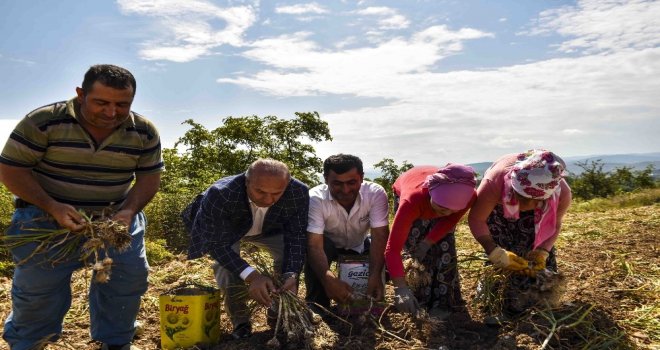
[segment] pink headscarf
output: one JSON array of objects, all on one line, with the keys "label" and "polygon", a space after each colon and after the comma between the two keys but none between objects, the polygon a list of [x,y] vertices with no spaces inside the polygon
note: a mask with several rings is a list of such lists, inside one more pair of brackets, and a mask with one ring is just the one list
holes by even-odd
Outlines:
[{"label": "pink headscarf", "polygon": [[519,206],[515,193],[527,198],[545,200],[535,208],[535,239],[533,249],[537,248],[556,234],[557,209],[561,192],[560,182],[566,165],[562,159],[550,151],[538,149],[519,154],[517,161],[505,176],[502,194],[502,200],[505,218],[519,219]]},{"label": "pink headscarf", "polygon": [[425,181],[424,186],[429,189],[429,193],[433,202],[438,205],[451,210],[461,210],[467,207],[475,191],[476,179],[475,173],[472,167],[459,164],[448,163],[445,167],[440,168],[437,172],[428,176]]}]

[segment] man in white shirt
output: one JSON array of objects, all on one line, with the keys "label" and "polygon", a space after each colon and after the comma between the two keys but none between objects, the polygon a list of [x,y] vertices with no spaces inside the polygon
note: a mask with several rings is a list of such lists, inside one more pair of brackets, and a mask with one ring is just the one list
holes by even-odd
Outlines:
[{"label": "man in white shirt", "polygon": [[305,269],[306,300],[328,308],[331,299],[343,304],[348,302],[354,297],[351,286],[337,277],[329,268],[330,264],[337,259],[339,255],[369,255],[369,276],[367,294],[377,300],[382,300],[384,295],[384,287],[382,279],[382,273],[384,265],[384,251],[389,233],[388,210],[388,197],[383,187],[373,182],[365,181],[362,162],[358,157],[344,154],[332,155],[324,161],[324,175],[325,183],[309,190],[310,200],[308,226],[308,256]]}]

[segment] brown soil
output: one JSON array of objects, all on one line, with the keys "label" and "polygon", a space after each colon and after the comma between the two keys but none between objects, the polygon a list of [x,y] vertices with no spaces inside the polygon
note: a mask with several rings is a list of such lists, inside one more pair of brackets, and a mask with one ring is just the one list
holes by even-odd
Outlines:
[{"label": "brown soil", "polygon": [[[467,264],[480,250],[464,223],[458,228],[457,238],[461,263],[462,293],[468,303],[465,311],[455,313],[445,322],[412,319],[387,308],[382,318],[350,319],[351,325],[329,316],[320,325],[312,340],[305,344],[282,344],[285,349],[529,349],[568,349],[581,348],[660,349],[660,221],[660,205],[586,213],[569,213],[565,219],[562,235],[557,245],[559,268],[567,280],[567,288],[559,307],[552,310],[537,308],[498,328],[484,325],[482,312],[472,304],[476,294],[476,278],[480,269],[480,263]],[[143,324],[143,332],[135,340],[135,344],[144,349],[160,349],[160,325],[157,296],[184,282],[213,283],[209,260],[185,261],[181,258],[152,268],[150,289],[144,297],[139,319]],[[81,271],[74,276],[74,301],[65,321],[63,338],[49,349],[98,349],[99,345],[89,340],[89,322],[86,304],[86,292],[90,278],[90,273]],[[253,323],[254,333],[250,339],[239,341],[229,340],[230,325],[224,314],[221,320],[222,341],[212,349],[266,349],[266,343],[273,335],[266,322],[265,311],[256,310]],[[4,321],[10,310],[10,278],[0,277],[0,318]],[[392,286],[388,285],[388,300],[392,300]],[[8,347],[2,342],[0,350]]]}]

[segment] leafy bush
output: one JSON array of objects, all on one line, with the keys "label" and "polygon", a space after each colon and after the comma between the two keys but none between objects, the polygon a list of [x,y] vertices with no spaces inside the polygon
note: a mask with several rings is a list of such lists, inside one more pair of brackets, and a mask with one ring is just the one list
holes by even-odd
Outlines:
[{"label": "leafy bush", "polygon": [[403,173],[413,167],[413,164],[409,163],[404,160],[400,166],[396,164],[393,159],[389,158],[384,158],[379,162],[373,165],[375,169],[380,169],[381,175],[373,180],[374,182],[379,184],[384,187],[388,195],[390,207],[391,211],[393,211],[393,199],[394,199],[392,186],[398,177]]},{"label": "leafy bush", "polygon": [[656,183],[653,177],[654,166],[650,165],[644,170],[638,171],[634,171],[629,167],[616,168],[613,172],[607,172],[603,170],[605,164],[600,160],[577,162],[576,165],[584,171],[578,175],[572,174],[567,179],[572,190],[574,197],[584,200],[589,200],[595,198],[606,198],[616,194],[620,194],[638,190],[656,187]]},{"label": "leafy bush", "polygon": [[609,197],[615,193],[615,188],[614,184],[609,177],[609,173],[603,171],[604,164],[599,160],[589,162],[585,161],[576,163],[583,171],[580,175],[569,177],[569,182],[574,197],[587,200],[597,197]]},{"label": "leafy bush", "polygon": [[147,235],[148,239],[155,240],[161,239],[165,241],[168,248],[175,252],[182,252],[187,250],[188,244],[188,236],[186,232],[180,215],[183,210],[192,200],[197,193],[193,193],[183,190],[177,193],[171,193],[159,192],[148,205],[144,210],[148,220]]},{"label": "leafy bush", "polygon": [[[289,167],[292,175],[301,181],[311,186],[320,182],[317,174],[322,172],[322,160],[316,156],[314,147],[308,141],[322,142],[332,140],[327,123],[320,119],[319,113],[296,113],[293,119],[281,119],[274,116],[260,117],[256,116],[238,117],[228,117],[223,120],[223,125],[213,130],[209,130],[190,119],[185,121],[191,128],[175,143],[175,148],[164,151],[164,157],[170,172],[163,175],[162,187],[165,192],[177,192],[183,188],[196,192],[200,192],[219,178],[244,172],[251,163],[259,158],[272,158],[286,163]],[[184,147],[186,151],[180,154],[175,150]]]},{"label": "leafy bush", "polygon": [[147,258],[150,265],[159,265],[172,260],[176,256],[168,250],[167,243],[165,239],[147,239],[145,243],[146,249]]},{"label": "leafy bush", "polygon": [[[150,224],[148,228],[148,237],[165,240],[169,249],[175,252],[184,252],[188,247],[188,237],[179,213],[200,193],[217,180],[223,177],[243,173],[254,160],[267,157],[279,160],[287,164],[293,176],[311,186],[319,183],[318,175],[322,170],[322,160],[316,156],[314,147],[307,141],[319,142],[331,140],[327,122],[321,120],[318,113],[296,113],[294,118],[282,119],[272,116],[261,117],[255,116],[225,118],[221,127],[210,130],[190,119],[183,122],[191,127],[176,143],[173,149],[164,149],[163,156],[167,170],[162,174],[160,191],[145,209]],[[185,148],[183,152],[178,151]]]},{"label": "leafy bush", "polygon": [[657,189],[635,190],[637,191],[616,195],[609,198],[596,198],[584,201],[578,199],[572,204],[570,210],[573,212],[583,212],[604,211],[609,209],[618,208],[635,207],[660,204],[660,189],[656,188]]},{"label": "leafy bush", "polygon": [[13,276],[14,270],[15,265],[11,258],[4,258],[4,257],[0,259],[0,276],[2,276],[10,278]]},{"label": "leafy bush", "polygon": [[[13,197],[11,193],[7,190],[5,186],[0,184],[0,229],[3,234],[7,229],[11,223],[11,219],[13,214],[14,209],[13,202]],[[11,256],[8,250],[0,247],[0,261],[11,260]],[[0,275],[4,275],[6,271],[6,267],[0,263]],[[10,270],[13,271],[13,264],[11,264]]]},{"label": "leafy bush", "polygon": [[0,229],[3,232],[8,228],[11,223],[11,219],[13,214],[14,209],[13,202],[13,195],[9,192],[5,186],[0,184]]}]

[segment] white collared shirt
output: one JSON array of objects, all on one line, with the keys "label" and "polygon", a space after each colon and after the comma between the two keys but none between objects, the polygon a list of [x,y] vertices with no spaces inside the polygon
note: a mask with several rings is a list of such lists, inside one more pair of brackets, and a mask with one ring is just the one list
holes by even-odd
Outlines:
[{"label": "white collared shirt", "polygon": [[[253,222],[252,226],[245,236],[253,236],[261,234],[263,226],[264,219],[269,207],[260,207],[250,200],[250,207],[252,214]],[[242,271],[239,275],[241,279],[245,280],[255,269],[249,265],[247,268]]]},{"label": "white collared shirt", "polygon": [[250,200],[250,206],[252,214],[253,222],[252,226],[249,231],[244,236],[253,236],[258,235],[262,233],[263,224],[266,213],[270,207],[260,207]]},{"label": "white collared shirt", "polygon": [[326,184],[316,186],[309,191],[310,201],[307,231],[314,234],[326,234],[335,244],[337,248],[352,249],[359,253],[364,251],[364,241],[370,229],[389,225],[388,216],[388,197],[382,186],[369,181],[363,181],[355,203],[349,213],[337,202],[333,199]]}]

